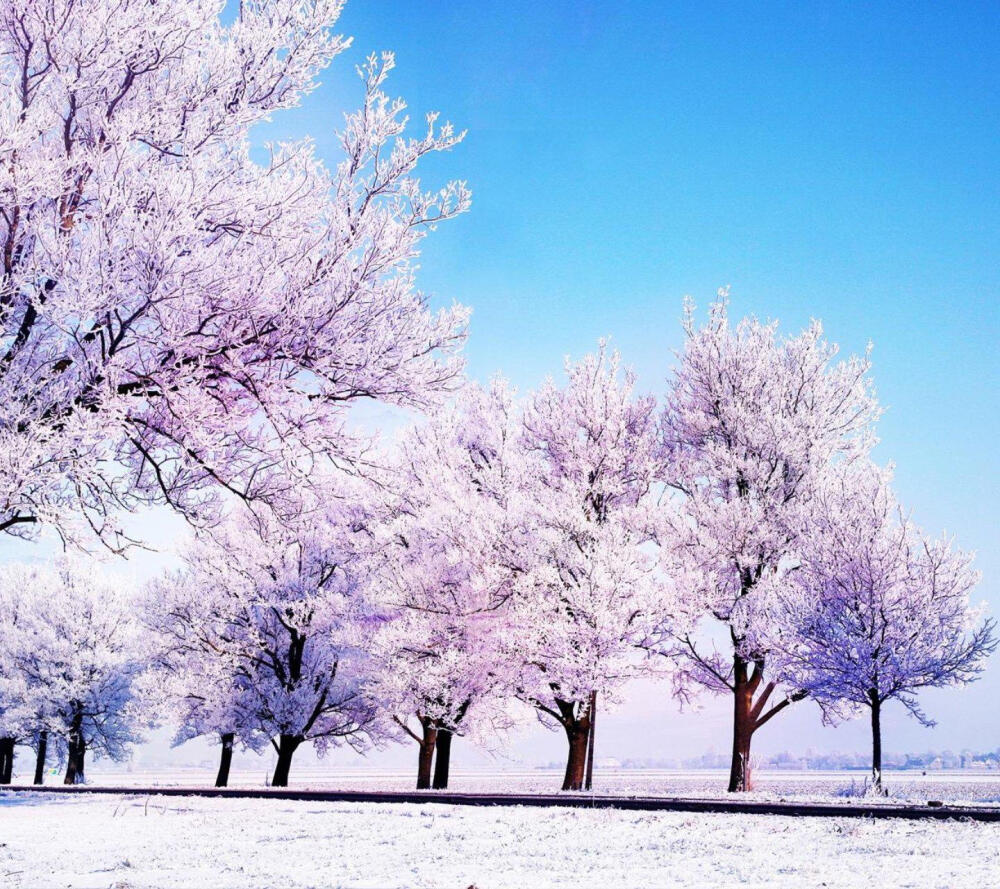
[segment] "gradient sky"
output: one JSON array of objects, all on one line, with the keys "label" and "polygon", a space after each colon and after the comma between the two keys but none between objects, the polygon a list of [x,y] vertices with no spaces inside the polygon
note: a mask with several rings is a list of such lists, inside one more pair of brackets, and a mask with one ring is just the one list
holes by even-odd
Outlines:
[{"label": "gradient sky", "polygon": [[[324,85],[301,107],[260,130],[261,141],[311,135],[330,164],[337,163],[335,131],[362,91],[352,69],[368,52],[392,48],[399,63],[388,90],[405,96],[416,118],[433,109],[470,132],[464,145],[424,167],[428,186],[452,177],[467,179],[473,191],[473,210],[427,238],[419,281],[437,303],[459,301],[475,309],[467,355],[470,375],[483,380],[500,370],[525,390],[610,335],[649,392],[661,392],[680,339],[681,300],[688,293],[705,306],[720,286],[731,285],[732,313],[776,318],[791,332],[818,316],[845,351],[860,351],[871,339],[879,394],[887,407],[877,457],[897,462],[897,489],[919,523],[936,532],[946,529],[980,555],[981,597],[1000,613],[998,438],[1000,197],[1000,5],[993,3],[725,3],[350,0],[338,27],[355,42],[323,77]],[[728,748],[729,703],[707,701],[704,713],[678,716],[664,685],[636,688],[617,715],[602,717],[597,756],[691,756],[710,746]],[[924,730],[892,706],[885,729],[886,749],[1000,748],[1000,658],[993,658],[987,678],[972,689],[929,694],[923,700],[940,727]],[[760,751],[868,748],[867,725],[822,728],[816,708],[805,701],[773,721],[754,741]],[[510,752],[525,761],[560,759],[565,741],[536,728],[520,736]],[[387,756],[394,762],[411,757],[406,747]]]},{"label": "gradient sky", "polygon": [[[465,143],[423,173],[429,185],[449,176],[470,181],[473,210],[427,238],[420,283],[438,302],[458,301],[474,307],[468,355],[470,375],[483,380],[500,370],[525,390],[610,335],[649,391],[661,391],[680,338],[681,299],[688,293],[704,306],[721,285],[731,286],[732,312],[776,318],[793,331],[817,316],[845,351],[860,351],[871,339],[879,395],[887,407],[877,457],[896,461],[899,495],[928,530],[953,532],[963,546],[976,550],[985,577],[979,594],[1000,612],[1000,486],[998,482],[1000,286],[1000,7],[996,3],[892,4],[649,2],[433,2],[429,0],[349,0],[339,27],[355,44],[324,76],[324,87],[265,136],[309,133],[332,161],[341,112],[360,95],[351,65],[373,50],[393,49],[398,59],[389,90],[405,96],[415,117],[434,109],[469,132]],[[680,718],[656,686],[637,692],[602,728],[603,755],[690,755],[710,743],[727,748],[728,701]],[[989,675],[976,687],[925,696],[939,727],[928,731],[897,713],[886,728],[888,749],[1000,748],[1000,658],[994,658]],[[867,726],[822,729],[814,706],[802,703],[760,732],[760,749],[866,749]],[[532,732],[518,747],[561,755],[562,738]],[[647,729],[646,706],[656,713]]]}]

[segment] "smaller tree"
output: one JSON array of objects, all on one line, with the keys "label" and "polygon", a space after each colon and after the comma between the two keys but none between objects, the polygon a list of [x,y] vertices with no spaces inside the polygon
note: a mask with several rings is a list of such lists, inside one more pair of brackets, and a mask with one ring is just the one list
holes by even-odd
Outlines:
[{"label": "smaller tree", "polygon": [[[302,744],[312,741],[321,754],[330,745],[343,742],[358,747],[380,736],[378,711],[371,692],[371,659],[366,647],[382,619],[366,598],[361,572],[369,539],[361,496],[341,490],[330,494],[327,506],[301,515],[291,523],[262,520],[246,511],[236,514],[210,538],[203,538],[185,553],[186,570],[173,580],[177,594],[167,611],[171,634],[196,640],[197,660],[211,652],[218,660],[212,674],[223,677],[228,689],[221,694],[221,709],[208,700],[208,723],[201,723],[201,702],[196,704],[192,730],[208,727],[219,732],[225,724],[247,744],[257,731],[270,741],[277,755],[272,785],[287,786],[293,755]],[[186,670],[183,675],[195,680],[183,691],[190,702],[203,696],[203,682]]]},{"label": "smaller tree", "polygon": [[404,607],[387,624],[377,641],[384,660],[379,682],[380,698],[393,714],[393,719],[418,745],[417,789],[447,789],[450,778],[452,740],[455,735],[484,739],[491,731],[506,725],[506,714],[500,692],[503,675],[497,671],[497,647],[493,637],[497,630],[489,614],[456,614],[449,619],[444,615],[429,617]]},{"label": "smaller tree", "polygon": [[955,549],[949,539],[931,540],[902,514],[890,489],[891,473],[865,461],[855,466],[841,465],[832,473],[808,511],[809,532],[803,536],[802,564],[790,574],[794,582],[775,598],[779,625],[792,627],[779,667],[822,706],[829,719],[862,707],[870,711],[872,734],[872,778],[875,791],[882,792],[881,714],[884,703],[896,699],[923,725],[934,725],[919,707],[915,696],[922,688],[969,684],[980,675],[986,658],[996,647],[992,620],[981,621],[980,610],[970,607],[969,594],[979,580],[971,555]]},{"label": "smaller tree", "polygon": [[28,690],[27,704],[37,731],[57,736],[67,745],[66,784],[83,783],[87,751],[119,761],[127,756],[132,744],[141,740],[137,730],[140,710],[137,680],[145,665],[131,598],[94,572],[94,565],[62,561],[52,568],[5,566],[2,583],[8,587],[16,583],[20,599],[15,664]]},{"label": "smaller tree", "polygon": [[0,573],[0,612],[5,618],[0,624],[0,784],[11,784],[17,745],[31,746],[35,752],[34,784],[43,785],[47,761],[54,758],[62,759],[66,746],[58,736],[50,736],[48,725],[49,703],[43,689],[33,688],[29,685],[21,663],[25,653],[25,645],[30,643],[30,624],[27,618],[30,610],[38,606],[38,601],[31,592],[38,584],[37,570],[18,564],[8,564]]},{"label": "smaller tree", "polygon": [[0,574],[0,612],[3,616],[0,626],[0,784],[9,784],[12,780],[16,747],[29,735],[33,727],[32,711],[30,705],[31,696],[23,675],[18,666],[18,654],[21,648],[21,635],[24,624],[21,585],[10,581],[14,572],[12,567],[7,567]]},{"label": "smaller tree", "polygon": [[150,584],[144,610],[144,621],[153,636],[149,696],[178,727],[172,743],[176,746],[200,736],[217,736],[221,746],[220,762],[215,783],[217,787],[228,786],[233,751],[237,744],[259,752],[267,741],[253,715],[247,681],[235,659],[219,648],[219,641],[211,634],[216,627],[209,613],[198,611],[209,602],[191,595],[182,573],[173,573]]},{"label": "smaller tree", "polygon": [[[523,460],[511,390],[499,379],[487,390],[469,385],[453,403],[406,432],[391,463],[388,486],[393,491],[388,521],[383,524],[373,580],[392,617],[378,637],[385,665],[380,680],[384,699],[394,712],[396,721],[419,745],[417,787],[443,789],[448,786],[452,736],[478,733],[506,721],[502,699],[509,679],[496,637],[503,628],[513,584],[521,569],[524,530],[518,519]],[[410,716],[416,716],[418,730],[410,728]]]}]

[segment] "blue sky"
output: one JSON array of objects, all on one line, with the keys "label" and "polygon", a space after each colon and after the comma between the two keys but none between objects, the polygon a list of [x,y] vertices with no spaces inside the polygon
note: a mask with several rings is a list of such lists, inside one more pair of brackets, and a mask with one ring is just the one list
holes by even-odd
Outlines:
[{"label": "blue sky", "polygon": [[[470,374],[482,380],[501,370],[525,390],[610,335],[649,392],[661,392],[680,339],[679,317],[685,293],[705,306],[720,286],[731,285],[732,313],[776,317],[790,331],[818,316],[845,351],[857,351],[873,340],[876,384],[888,411],[881,425],[880,459],[896,461],[899,493],[921,524],[978,551],[984,580],[979,594],[1000,614],[1000,483],[998,467],[1000,357],[1000,3],[698,3],[350,0],[338,28],[356,40],[301,109],[280,116],[259,134],[261,140],[311,135],[328,161],[337,162],[335,131],[361,95],[352,67],[371,51],[393,49],[399,62],[388,88],[406,97],[416,118],[432,108],[470,132],[463,146],[425,166],[426,183],[466,178],[475,193],[471,212],[427,239],[419,281],[437,303],[462,302],[475,309],[467,354]],[[637,688],[616,715],[602,716],[597,756],[689,756],[728,746],[729,702],[708,703],[703,713],[678,716],[663,685]],[[886,749],[1000,748],[1000,660],[996,657],[985,680],[970,689],[929,694],[923,700],[941,726],[924,730],[898,712],[886,714]],[[835,730],[821,727],[815,706],[804,701],[768,725],[754,742],[760,750],[867,749],[869,729],[860,721]],[[529,762],[563,757],[564,739],[536,728],[513,743],[510,755]],[[405,746],[383,756],[408,764],[413,750]],[[165,543],[178,526],[154,523]]]},{"label": "blue sky", "polygon": [[475,309],[468,354],[470,374],[483,379],[500,369],[525,388],[610,334],[651,391],[661,388],[679,338],[678,318],[684,293],[706,304],[720,285],[732,285],[733,311],[777,318],[790,330],[820,316],[831,338],[852,352],[873,340],[878,388],[889,410],[882,427],[882,457],[898,461],[900,485],[925,523],[962,532],[962,539],[984,551],[996,531],[997,356],[1000,177],[1000,8],[996,4],[896,5],[849,9],[846,4],[480,3],[350,1],[340,23],[355,46],[333,66],[305,107],[274,122],[274,135],[311,134],[332,160],[341,111],[360,95],[350,67],[367,51],[392,48],[399,63],[389,87],[406,97],[416,117],[433,108],[470,131],[465,145],[428,165],[425,178],[465,177],[475,192],[472,212],[428,238],[420,283],[440,302],[459,300]]},{"label": "blue sky", "polygon": [[[997,458],[1000,309],[1000,6],[993,4],[462,2],[350,0],[338,28],[356,41],[303,108],[281,119],[280,134],[309,133],[332,160],[340,114],[359,96],[351,65],[372,50],[393,49],[399,62],[389,89],[406,97],[416,117],[433,108],[469,131],[466,143],[424,170],[428,182],[465,177],[474,191],[473,210],[428,238],[419,281],[440,302],[461,301],[475,309],[467,353],[471,375],[483,379],[500,370],[526,389],[609,334],[650,391],[661,391],[678,341],[682,295],[706,304],[721,285],[731,285],[733,313],[777,317],[791,331],[817,316],[847,352],[873,341],[877,389],[889,409],[881,425],[880,459],[896,461],[899,492],[922,525],[948,531],[980,555],[981,595],[1000,611],[1000,489]],[[1000,663],[993,662],[990,677],[971,690],[927,695],[927,705],[942,723],[933,732],[892,719],[885,740],[889,747],[1000,747]],[[813,707],[802,707],[760,734],[761,749],[866,746],[865,726],[822,730]],[[695,749],[720,731],[719,748],[725,747],[725,708],[677,719],[669,706],[657,705],[660,742]],[[612,751],[642,723],[643,708],[634,698],[606,728]]]}]

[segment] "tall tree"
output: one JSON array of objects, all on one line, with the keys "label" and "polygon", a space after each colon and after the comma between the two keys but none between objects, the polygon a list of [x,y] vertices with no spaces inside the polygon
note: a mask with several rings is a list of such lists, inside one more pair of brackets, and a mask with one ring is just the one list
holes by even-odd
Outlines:
[{"label": "tall tree", "polygon": [[[406,432],[391,463],[388,486],[393,492],[390,519],[381,530],[385,542],[372,579],[393,615],[379,637],[385,663],[382,679],[385,697],[396,710],[398,721],[419,744],[417,787],[447,788],[452,737],[490,729],[505,721],[504,697],[509,681],[496,636],[504,630],[509,602],[527,550],[522,513],[524,455],[518,439],[519,427],[511,390],[499,379],[486,391],[469,385],[451,405]],[[410,728],[407,717],[416,717],[417,729]],[[432,781],[431,768],[436,749],[436,761]]]},{"label": "tall tree", "polygon": [[583,789],[594,704],[598,697],[611,703],[627,681],[651,663],[637,654],[636,644],[647,636],[656,613],[657,564],[648,551],[651,529],[648,499],[656,475],[654,400],[634,397],[634,376],[620,371],[620,358],[602,345],[599,352],[565,368],[568,380],[562,389],[550,380],[530,398],[524,412],[522,443],[533,465],[533,487],[526,519],[532,533],[533,563],[519,582],[519,593],[512,602],[512,629],[504,637],[510,647],[507,656],[520,665],[515,694],[536,709],[543,723],[564,730],[568,741],[568,755],[563,790]]},{"label": "tall tree", "polygon": [[931,540],[902,513],[890,489],[891,472],[866,462],[832,472],[810,509],[800,564],[792,576],[793,583],[782,589],[775,602],[776,621],[791,628],[790,645],[784,647],[782,669],[832,716],[868,709],[872,723],[872,788],[883,791],[881,717],[884,703],[897,699],[922,725],[934,725],[919,707],[915,696],[923,688],[965,684],[974,681],[983,670],[986,657],[996,648],[993,620],[980,620],[981,610],[970,607],[969,594],[980,578],[972,566],[972,556],[954,548],[949,539]]},{"label": "tall tree", "polygon": [[[682,574],[683,610],[692,615],[703,615],[722,625],[730,644],[722,652],[703,636],[668,626],[659,648],[676,662],[681,693],[695,685],[732,695],[734,710],[730,792],[748,789],[751,743],[755,732],[805,692],[800,688],[785,685],[768,665],[775,640],[786,628],[774,625],[768,605],[771,592],[785,583],[803,532],[802,508],[836,460],[853,460],[866,454],[874,440],[872,428],[879,412],[869,375],[868,356],[836,361],[837,348],[825,341],[818,321],[796,336],[779,336],[776,323],[763,324],[752,318],[730,326],[726,294],[721,294],[703,328],[696,325],[693,306],[687,303],[684,326],[686,337],[661,420],[662,479],[674,494],[662,512],[664,541],[672,566]],[[673,616],[677,602],[664,609]]]},{"label": "tall tree", "polygon": [[413,259],[428,228],[466,209],[470,197],[462,182],[425,192],[411,173],[423,156],[452,147],[463,137],[431,114],[424,134],[408,137],[404,102],[383,92],[393,55],[371,56],[362,67],[363,106],[347,116],[340,137],[342,160],[330,171],[319,162],[309,140],[273,146],[263,157],[250,151],[250,130],[297,104],[316,86],[318,73],[350,42],[331,33],[343,0],[250,0],[233,5],[233,19],[224,25],[222,0],[83,2],[79,0],[7,0],[0,9],[0,530],[23,535],[45,522],[69,536],[89,527],[113,547],[124,544],[117,512],[148,502],[167,503],[201,524],[217,517],[219,493],[291,510],[319,460],[354,461],[358,447],[343,425],[343,410],[358,398],[421,406],[449,387],[461,368],[454,351],[463,341],[467,312],[459,306],[433,315],[415,286]]},{"label": "tall tree", "polygon": [[[256,730],[269,740],[277,756],[272,785],[287,786],[293,755],[303,743],[312,742],[321,753],[333,744],[346,743],[359,747],[380,734],[377,706],[370,692],[372,667],[368,646],[382,619],[367,598],[360,567],[367,557],[367,518],[354,496],[341,500],[331,495],[325,509],[303,513],[292,525],[264,520],[249,513],[236,514],[210,538],[203,539],[186,552],[184,572],[172,581],[176,587],[167,619],[174,634],[192,638],[223,661],[220,671],[238,691],[238,698],[224,697],[227,706],[238,703],[240,736],[245,741]],[[188,692],[197,695],[202,683],[195,679]]]}]

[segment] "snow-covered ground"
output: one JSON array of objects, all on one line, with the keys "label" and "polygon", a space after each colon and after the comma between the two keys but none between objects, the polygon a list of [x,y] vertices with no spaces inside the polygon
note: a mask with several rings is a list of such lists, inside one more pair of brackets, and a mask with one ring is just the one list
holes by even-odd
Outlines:
[{"label": "snow-covered ground", "polygon": [[[978,772],[967,770],[926,772],[908,770],[884,774],[889,803],[940,801],[959,804],[1000,805],[1000,771]],[[594,793],[605,794],[707,798],[725,796],[728,774],[719,770],[638,770],[605,768],[594,771]],[[799,771],[779,770],[758,772],[754,778],[755,790],[748,798],[767,800],[787,799],[843,803],[862,798],[868,773],[861,771]],[[414,772],[364,769],[293,768],[291,780],[292,789],[383,790],[414,790]],[[563,773],[549,769],[512,769],[503,771],[452,772],[450,789],[459,792],[553,793],[560,789]],[[89,784],[109,786],[211,786],[215,773],[210,769],[104,771],[98,761],[87,774]],[[271,770],[264,761],[258,770],[236,769],[231,776],[230,786],[265,787]],[[15,780],[27,783],[31,777],[24,772]],[[54,774],[46,783],[58,783],[60,776]],[[866,804],[880,801],[869,797],[863,799]]]},{"label": "snow-covered ground", "polygon": [[101,796],[46,797],[41,795],[0,793],[0,886],[21,889],[49,887],[112,887],[116,889],[212,887],[218,889],[253,887],[441,887],[490,889],[561,886],[604,887],[781,887],[971,889],[995,885],[1000,868],[1000,827],[993,824],[630,812],[579,809],[471,808],[436,805],[327,804],[262,800]]}]

